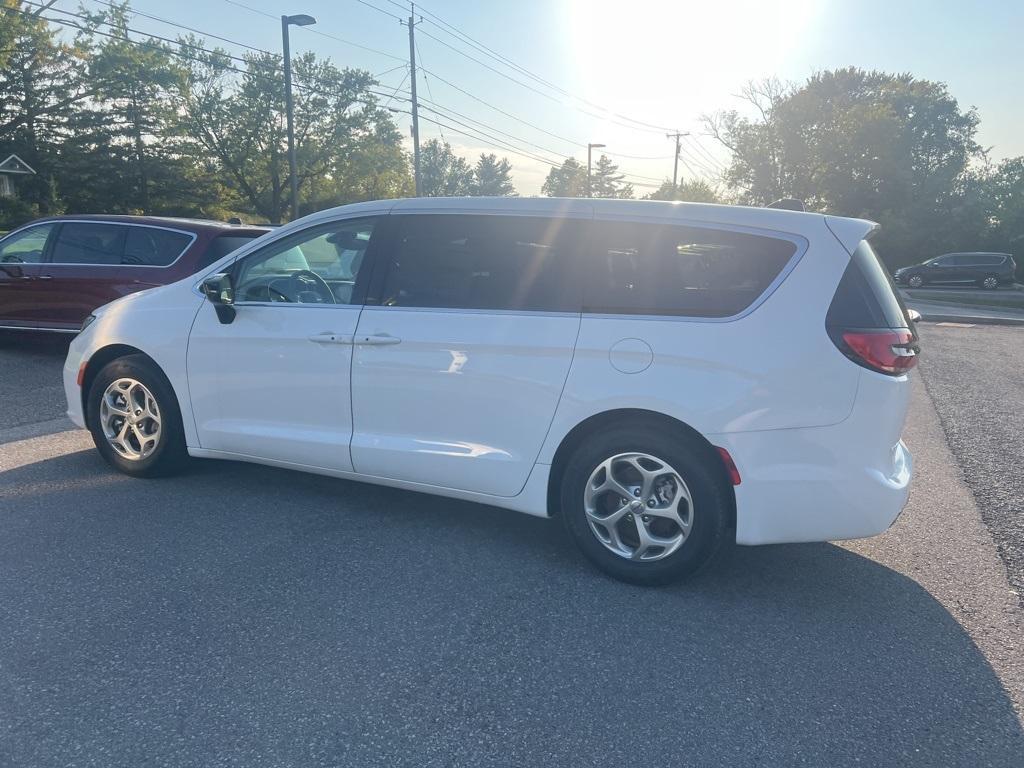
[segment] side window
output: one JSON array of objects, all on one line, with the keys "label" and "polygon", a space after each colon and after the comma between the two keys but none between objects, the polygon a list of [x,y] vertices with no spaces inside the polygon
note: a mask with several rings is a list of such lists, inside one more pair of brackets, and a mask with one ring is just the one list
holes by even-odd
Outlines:
[{"label": "side window", "polygon": [[296,303],[351,304],[356,279],[372,238],[376,222],[375,217],[342,221],[312,227],[270,244],[242,259],[233,267],[236,301]]},{"label": "side window", "polygon": [[589,251],[583,261],[583,273],[586,277],[585,311],[596,313],[670,315],[706,317],[727,317],[740,313],[751,305],[777,277],[796,252],[796,245],[788,240],[715,229],[666,225],[595,221]]},{"label": "side window", "polygon": [[31,227],[8,237],[0,245],[0,263],[9,264],[36,264],[42,261],[47,240],[56,225],[52,223],[47,223]]},{"label": "side window", "polygon": [[579,223],[568,219],[493,215],[397,215],[398,233],[381,290],[380,302],[383,306],[579,312],[580,306],[577,281],[572,280],[572,245],[580,228]]},{"label": "side window", "polygon": [[79,222],[66,222],[60,226],[50,259],[53,264],[118,265],[122,263],[125,238],[128,227],[120,225]]},{"label": "side window", "polygon": [[192,241],[192,236],[186,233],[152,227],[133,227],[128,227],[122,263],[132,265],[164,267],[172,264],[184,251]]},{"label": "side window", "polygon": [[943,267],[948,266],[952,266],[953,261],[953,257],[950,255],[936,257],[931,263],[934,266]]}]

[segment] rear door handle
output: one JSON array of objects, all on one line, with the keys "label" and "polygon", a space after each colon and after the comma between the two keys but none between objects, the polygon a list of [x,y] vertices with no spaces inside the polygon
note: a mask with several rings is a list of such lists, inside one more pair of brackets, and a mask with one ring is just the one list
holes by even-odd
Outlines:
[{"label": "rear door handle", "polygon": [[54,276],[50,275],[39,275],[36,279],[43,280],[52,280]]},{"label": "rear door handle", "polygon": [[355,337],[352,343],[358,345],[393,345],[401,343],[401,339],[387,334],[375,334],[373,335],[359,335]]},{"label": "rear door handle", "polygon": [[325,344],[333,344],[350,345],[354,342],[352,335],[338,334],[331,332],[326,332],[309,336],[308,339],[316,343]]}]

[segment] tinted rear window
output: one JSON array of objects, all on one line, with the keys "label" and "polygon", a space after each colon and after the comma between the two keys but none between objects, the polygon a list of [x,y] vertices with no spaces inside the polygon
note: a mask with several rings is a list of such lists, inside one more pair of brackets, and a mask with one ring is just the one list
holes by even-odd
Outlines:
[{"label": "tinted rear window", "polygon": [[199,261],[196,271],[204,269],[225,256],[255,239],[257,235],[220,235],[210,241],[205,252]]},{"label": "tinted rear window", "polygon": [[837,289],[826,319],[827,326],[838,328],[900,328],[909,327],[905,307],[888,271],[884,267],[875,251],[867,241],[862,241],[854,252]]},{"label": "tinted rear window", "polygon": [[155,266],[168,266],[178,258],[192,241],[192,234],[152,227],[131,226],[128,230],[122,263],[130,265]]},{"label": "tinted rear window", "polygon": [[797,246],[788,240],[710,228],[598,221],[593,223],[592,237],[583,264],[586,286],[584,310],[596,313],[728,317],[744,311],[762,295],[796,253]]},{"label": "tinted rear window", "polygon": [[571,278],[573,245],[578,239],[578,223],[567,219],[468,214],[395,216],[398,232],[381,290],[380,303],[387,306],[579,312],[578,282]]}]

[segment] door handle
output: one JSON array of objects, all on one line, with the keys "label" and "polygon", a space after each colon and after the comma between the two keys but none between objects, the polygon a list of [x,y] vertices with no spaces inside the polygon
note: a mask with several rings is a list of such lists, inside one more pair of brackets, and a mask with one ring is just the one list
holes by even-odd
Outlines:
[{"label": "door handle", "polygon": [[350,335],[338,334],[330,332],[326,332],[309,336],[308,339],[316,343],[325,344],[336,344],[349,345],[353,344],[353,337]]},{"label": "door handle", "polygon": [[52,280],[54,276],[50,275],[39,275],[36,279],[43,280]]},{"label": "door handle", "polygon": [[402,339],[386,334],[375,334],[371,335],[360,335],[355,337],[352,343],[358,345],[375,345],[379,346],[388,345],[392,345],[400,343]]}]

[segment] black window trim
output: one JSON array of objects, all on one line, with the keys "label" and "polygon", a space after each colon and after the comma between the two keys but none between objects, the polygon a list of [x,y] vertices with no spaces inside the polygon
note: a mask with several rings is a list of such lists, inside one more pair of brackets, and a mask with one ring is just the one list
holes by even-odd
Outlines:
[{"label": "black window trim", "polygon": [[801,235],[784,231],[698,220],[666,218],[667,217],[604,214],[595,216],[593,220],[681,227],[722,231],[765,237],[791,242],[796,250],[777,275],[765,288],[743,311],[729,316],[715,317],[686,314],[682,312],[668,311],[663,313],[591,312],[584,307],[583,318],[618,319],[626,317],[632,320],[713,323],[733,322],[748,316],[764,303],[782,284],[796,267],[809,247],[809,241]]},{"label": "black window trim", "polygon": [[[153,269],[168,269],[175,265],[191,248],[199,237],[196,232],[167,226],[132,222],[93,220],[89,219],[53,220],[58,225],[51,236],[52,241],[48,241],[47,249],[42,264],[58,267],[94,267],[117,268]],[[83,262],[58,262],[52,261],[53,249],[63,227],[69,224],[94,224],[157,229],[186,235],[191,238],[175,259],[166,265],[119,264],[102,264]],[[43,224],[48,222],[38,222]]]},{"label": "black window trim", "polygon": [[[259,306],[268,307],[338,308],[361,309],[365,303],[366,289],[375,271],[374,267],[382,238],[378,239],[378,232],[385,232],[388,215],[386,211],[376,213],[368,212],[337,218],[318,221],[301,228],[285,233],[269,242],[263,244],[259,247],[240,254],[227,254],[228,258],[235,257],[219,271],[232,275],[232,283],[236,283],[241,262],[262,253],[267,249],[292,240],[315,230],[325,230],[348,222],[369,219],[377,219],[373,233],[359,270],[355,277],[351,301],[347,304],[307,303],[248,301],[237,301],[234,306],[255,307]],[[204,278],[216,273],[208,270],[215,265],[210,265],[203,274],[198,275],[201,279],[193,287],[193,292],[203,296],[200,287]],[[242,246],[237,250],[243,250],[247,246]]]}]

